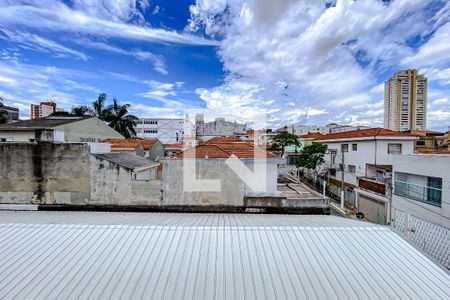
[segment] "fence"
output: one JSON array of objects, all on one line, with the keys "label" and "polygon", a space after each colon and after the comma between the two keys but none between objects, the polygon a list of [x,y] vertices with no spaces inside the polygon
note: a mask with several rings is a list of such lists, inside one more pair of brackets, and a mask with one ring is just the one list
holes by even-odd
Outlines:
[{"label": "fence", "polygon": [[416,217],[398,209],[394,209],[394,221],[390,224],[397,230],[410,242],[427,253],[445,266],[445,267],[450,269],[450,229]]}]

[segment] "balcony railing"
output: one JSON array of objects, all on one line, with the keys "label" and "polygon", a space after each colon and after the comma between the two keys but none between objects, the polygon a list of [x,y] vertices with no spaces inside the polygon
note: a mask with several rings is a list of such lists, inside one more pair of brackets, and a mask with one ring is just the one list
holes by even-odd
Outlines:
[{"label": "balcony railing", "polygon": [[378,181],[376,181],[376,179],[365,177],[360,177],[358,180],[358,185],[360,188],[372,191],[382,195],[385,195],[386,191],[386,184]]},{"label": "balcony railing", "polygon": [[399,181],[395,181],[395,185],[394,194],[400,196],[413,200],[420,201],[429,204],[437,206],[441,206],[442,193],[441,189],[419,185],[406,182]]}]

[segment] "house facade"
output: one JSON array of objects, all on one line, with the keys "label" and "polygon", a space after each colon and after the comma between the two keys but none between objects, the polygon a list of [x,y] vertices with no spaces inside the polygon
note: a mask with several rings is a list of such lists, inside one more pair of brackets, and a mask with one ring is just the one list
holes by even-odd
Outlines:
[{"label": "house facade", "polygon": [[119,133],[110,127],[103,121],[95,117],[88,116],[80,117],[52,116],[50,117],[40,118],[0,125],[0,142],[33,142],[37,141],[83,143],[92,142],[99,142],[108,138],[124,138]]},{"label": "house facade", "polygon": [[131,139],[106,139],[101,142],[111,144],[111,152],[122,153],[127,153],[140,156],[152,160],[157,160],[165,156],[164,145],[157,139],[130,138]]},{"label": "house facade", "polygon": [[449,255],[450,243],[450,153],[446,154],[425,154],[395,155],[393,165],[392,226],[401,232],[406,238],[443,263],[446,267],[450,269],[450,259]]}]

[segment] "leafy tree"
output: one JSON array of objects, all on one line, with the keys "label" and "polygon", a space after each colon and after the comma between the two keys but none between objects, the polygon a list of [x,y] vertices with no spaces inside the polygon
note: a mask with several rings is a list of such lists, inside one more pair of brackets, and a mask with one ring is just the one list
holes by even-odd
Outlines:
[{"label": "leafy tree", "polygon": [[300,153],[295,162],[297,167],[301,167],[314,170],[316,172],[317,167],[324,163],[324,157],[327,147],[326,145],[319,143],[313,143],[313,144],[305,146]]},{"label": "leafy tree", "polygon": [[136,134],[134,127],[136,126],[137,117],[133,115],[130,115],[128,111],[131,106],[128,104],[120,105],[117,99],[115,97],[113,100],[113,104],[107,107],[103,112],[104,119],[109,125],[111,127],[121,134],[126,138],[129,138]]},{"label": "leafy tree", "polygon": [[0,105],[0,124],[4,124],[8,122],[8,119],[6,110],[2,109]]},{"label": "leafy tree", "polygon": [[78,106],[73,106],[70,114],[73,116],[95,116],[96,114],[94,111],[94,109],[88,106],[85,106],[82,105]]},{"label": "leafy tree", "polygon": [[298,137],[297,135],[286,132],[281,132],[274,137],[273,140],[276,146],[280,147],[282,149],[281,156],[283,156],[284,155],[285,147],[291,145],[299,146],[300,142],[298,141]]},{"label": "leafy tree", "polygon": [[102,120],[105,120],[106,114],[107,113],[105,107],[107,98],[107,94],[105,93],[100,93],[97,99],[92,103],[94,112],[97,117]]}]

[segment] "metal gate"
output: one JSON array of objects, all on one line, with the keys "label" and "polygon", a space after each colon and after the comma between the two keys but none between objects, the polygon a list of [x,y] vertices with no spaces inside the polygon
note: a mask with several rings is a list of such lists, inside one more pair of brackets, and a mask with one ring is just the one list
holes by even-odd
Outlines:
[{"label": "metal gate", "polygon": [[371,222],[379,224],[386,224],[387,219],[386,212],[386,207],[385,202],[370,198],[360,194],[359,197],[359,211],[363,213],[366,219]]}]

